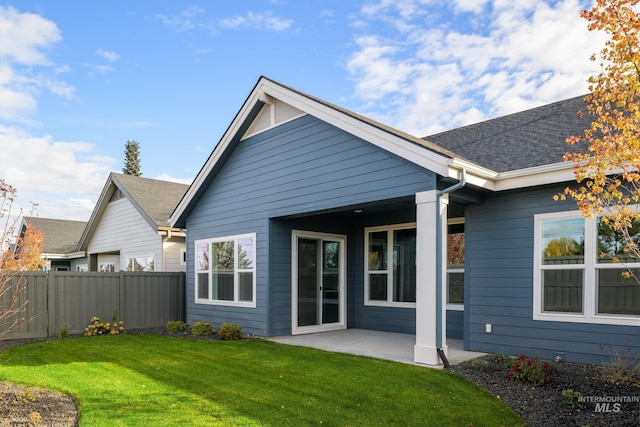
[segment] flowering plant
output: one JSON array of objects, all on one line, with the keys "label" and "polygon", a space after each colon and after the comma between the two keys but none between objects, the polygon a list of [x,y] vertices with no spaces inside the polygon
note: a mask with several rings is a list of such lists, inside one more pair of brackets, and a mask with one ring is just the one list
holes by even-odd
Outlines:
[{"label": "flowering plant", "polygon": [[508,363],[509,370],[507,374],[510,377],[523,382],[529,382],[538,385],[543,385],[547,384],[553,380],[553,366],[549,363],[536,358],[535,359],[529,358],[522,354],[515,358],[511,359]]},{"label": "flowering plant", "polygon": [[125,332],[124,327],[124,321],[119,321],[107,322],[97,317],[93,317],[90,324],[85,329],[84,336],[109,335],[113,335]]}]

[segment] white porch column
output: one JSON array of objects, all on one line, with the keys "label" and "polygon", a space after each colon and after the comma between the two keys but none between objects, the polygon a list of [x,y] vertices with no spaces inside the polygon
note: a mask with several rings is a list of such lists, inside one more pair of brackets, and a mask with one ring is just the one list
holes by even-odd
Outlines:
[{"label": "white porch column", "polygon": [[[438,246],[436,229],[437,223],[437,190],[416,193],[417,250],[416,257],[417,266],[416,291],[416,343],[414,347],[414,362],[435,366],[442,363],[437,353],[436,320],[437,305],[436,300],[437,274],[436,261],[436,252],[439,247],[443,250],[442,245]],[[446,355],[447,348],[445,343],[446,311],[445,296],[443,291],[441,303],[442,313],[441,335],[442,339],[442,347]],[[446,196],[441,201],[441,209],[444,213],[442,224],[443,229],[446,234]]]}]

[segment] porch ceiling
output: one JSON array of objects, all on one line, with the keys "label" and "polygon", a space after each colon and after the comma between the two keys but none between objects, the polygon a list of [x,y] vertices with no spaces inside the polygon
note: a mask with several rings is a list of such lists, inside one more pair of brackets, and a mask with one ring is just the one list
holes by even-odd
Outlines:
[{"label": "porch ceiling", "polygon": [[[329,215],[344,219],[355,219],[364,215],[371,216],[383,216],[392,214],[396,212],[403,212],[415,210],[415,196],[407,196],[409,197],[398,198],[369,203],[346,206],[328,210],[310,212],[280,217],[280,219],[291,219],[315,216],[324,216]],[[464,206],[469,204],[467,197],[460,198],[456,197],[454,192],[451,196],[451,202],[449,206],[449,218],[455,218],[464,217]]]}]

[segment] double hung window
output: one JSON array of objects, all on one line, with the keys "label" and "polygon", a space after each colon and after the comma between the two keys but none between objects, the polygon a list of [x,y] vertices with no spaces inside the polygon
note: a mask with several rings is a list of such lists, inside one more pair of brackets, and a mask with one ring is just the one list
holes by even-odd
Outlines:
[{"label": "double hung window", "polygon": [[447,243],[447,308],[455,310],[464,310],[464,261],[465,245],[464,218],[450,219],[448,224]]},{"label": "double hung window", "polygon": [[239,305],[255,307],[255,234],[248,234],[234,236],[195,241],[196,263],[196,271],[195,284],[196,302],[225,305]]},{"label": "double hung window", "polygon": [[415,306],[416,298],[416,229],[415,224],[399,224],[399,225],[365,228],[365,251],[366,255],[365,266],[365,304],[374,305]]},{"label": "double hung window", "polygon": [[[534,319],[595,323],[640,325],[640,284],[633,278],[627,278],[628,271],[640,278],[640,260],[625,251],[625,241],[621,233],[616,231],[601,217],[591,219],[582,217],[579,211],[535,215],[534,289]],[[640,241],[640,223],[634,223],[629,233],[636,242]]]}]

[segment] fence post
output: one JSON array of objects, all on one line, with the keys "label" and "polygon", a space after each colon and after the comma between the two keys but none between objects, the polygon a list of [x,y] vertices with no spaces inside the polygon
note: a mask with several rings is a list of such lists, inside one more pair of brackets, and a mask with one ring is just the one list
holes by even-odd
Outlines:
[{"label": "fence post", "polygon": [[56,296],[55,287],[55,275],[53,270],[48,270],[46,273],[47,295],[46,304],[46,312],[47,337],[51,337],[55,335],[54,326],[54,320],[58,317]]},{"label": "fence post", "polygon": [[126,314],[124,304],[126,304],[124,301],[124,294],[125,278],[124,271],[120,269],[119,273],[119,277],[118,298],[117,302],[118,308],[118,319],[113,320],[118,320],[123,319]]},{"label": "fence post", "polygon": [[187,309],[186,286],[186,272],[180,272],[180,293],[182,300],[182,320],[186,322],[187,318]]}]

